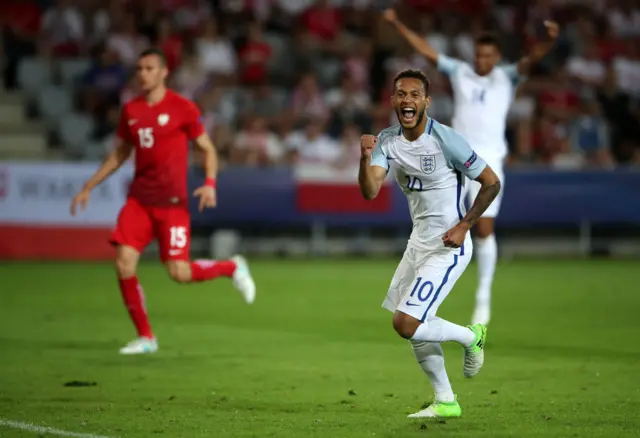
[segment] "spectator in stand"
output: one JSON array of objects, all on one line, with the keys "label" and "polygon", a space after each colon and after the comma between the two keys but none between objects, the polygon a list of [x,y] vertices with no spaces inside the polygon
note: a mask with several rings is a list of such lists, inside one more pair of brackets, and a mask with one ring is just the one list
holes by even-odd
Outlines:
[{"label": "spectator in stand", "polygon": [[129,74],[126,84],[120,93],[120,107],[127,103],[134,98],[140,93],[139,86],[137,79],[135,74]]},{"label": "spectator in stand", "polygon": [[340,147],[340,152],[334,164],[337,169],[351,169],[355,168],[359,165],[361,153],[360,139],[362,132],[356,124],[346,124],[343,128],[339,141]]},{"label": "spectator in stand", "polygon": [[596,20],[590,12],[585,11],[579,15],[574,22],[568,25],[565,34],[571,48],[571,52],[580,54],[585,53],[587,48],[592,46],[596,43],[598,35]]},{"label": "spectator in stand", "polygon": [[614,148],[613,152],[617,161],[625,163],[633,160],[635,151],[640,144],[640,118],[634,115],[637,111],[634,107],[634,101],[631,96],[623,92],[618,88],[616,72],[610,67],[607,72],[604,85],[600,90],[598,94],[598,99],[603,111],[604,115],[607,119],[610,127],[612,144]]},{"label": "spectator in stand", "polygon": [[114,105],[107,110],[105,117],[96,118],[96,126],[91,138],[98,143],[103,156],[111,152],[116,142],[116,132],[120,115],[120,111],[119,107]]},{"label": "spectator in stand", "polygon": [[[233,138],[231,131],[230,126],[237,117],[237,110],[233,101],[225,96],[224,90],[220,87],[208,87],[201,90],[198,94],[196,102],[200,110],[202,123],[206,132],[210,135],[215,144],[222,164],[227,162],[232,148]],[[202,164],[201,161],[203,157],[200,151],[195,149],[192,155],[194,163]]]},{"label": "spectator in stand", "polygon": [[576,79],[584,86],[590,88],[599,87],[604,81],[606,73],[606,68],[599,56],[598,49],[595,44],[591,43],[588,45],[583,46],[582,53],[574,56],[569,59],[567,67],[568,72],[572,79]]},{"label": "spectator in stand", "polygon": [[110,29],[112,23],[122,22],[125,15],[125,11],[124,6],[121,2],[115,1],[104,2],[99,0],[95,0],[91,5],[86,15],[86,21],[89,26],[86,33],[88,37],[88,43],[92,48],[101,44],[107,39]]},{"label": "spectator in stand", "polygon": [[127,68],[133,68],[140,53],[150,45],[148,39],[138,33],[135,15],[129,13],[124,16],[122,23],[113,23],[112,31],[107,40],[107,48],[115,53],[120,61]]},{"label": "spectator in stand", "polygon": [[611,27],[616,34],[623,37],[636,37],[640,36],[640,11],[637,6],[637,3],[632,0],[617,0],[617,5],[609,9],[608,16],[608,20]]},{"label": "spectator in stand", "polygon": [[622,53],[613,60],[613,67],[617,75],[617,82],[621,91],[635,98],[640,98],[640,51],[638,48],[638,43],[630,39],[626,44],[624,52]]},{"label": "spectator in stand", "polygon": [[371,22],[375,20],[375,9],[372,8],[373,4],[373,0],[349,0],[351,1],[342,0],[341,2],[343,17],[343,25],[344,31],[353,37],[357,37],[359,38],[371,36]]},{"label": "spectator in stand", "polygon": [[264,39],[262,25],[258,22],[253,21],[248,27],[248,34],[246,43],[242,46],[239,52],[239,57],[241,68],[240,78],[243,85],[254,86],[264,83],[267,79],[268,67],[268,63],[272,55],[271,47]]},{"label": "spectator in stand", "polygon": [[246,129],[239,132],[236,137],[230,158],[231,164],[240,164],[259,167],[267,166],[277,164],[282,161],[284,154],[283,146],[278,137],[268,129],[266,119],[259,117],[248,119]]},{"label": "spectator in stand", "polygon": [[3,77],[6,88],[13,89],[17,87],[17,70],[21,60],[36,53],[40,28],[42,11],[34,1],[26,0],[5,0],[0,3],[0,54],[4,54]]},{"label": "spectator in stand", "polygon": [[293,163],[304,164],[333,165],[340,155],[341,149],[338,143],[325,133],[325,125],[321,118],[311,118],[305,121],[304,129],[299,131],[294,132],[285,139],[285,146],[291,156]]},{"label": "spectator in stand", "polygon": [[342,28],[343,19],[342,14],[339,8],[332,6],[330,0],[316,0],[314,4],[301,15],[300,21],[306,32],[304,46],[308,49],[318,48],[322,51],[327,52],[336,52],[338,49],[338,41]]},{"label": "spectator in stand", "polygon": [[315,0],[273,0],[274,7],[277,8],[277,12],[283,12],[287,16],[291,17],[295,17],[300,15],[313,6]]},{"label": "spectator in stand", "polygon": [[329,114],[328,108],[315,76],[313,73],[306,73],[301,78],[294,90],[292,97],[291,108],[297,119],[314,118],[325,120]]},{"label": "spectator in stand", "polygon": [[[420,27],[421,33],[431,46],[439,53],[449,56],[451,53],[452,46],[450,37],[442,32],[436,25],[435,17],[431,15],[424,15],[420,21]],[[446,22],[451,23],[451,18]]]},{"label": "spectator in stand", "polygon": [[286,96],[279,96],[273,88],[267,84],[264,83],[244,91],[246,92],[241,95],[240,108],[242,109],[241,114],[242,117],[261,117],[265,119],[270,126],[274,126],[282,122],[284,107],[286,100]]},{"label": "spectator in stand", "polygon": [[198,101],[201,111],[204,125],[207,132],[214,132],[219,126],[230,126],[237,117],[237,109],[234,103],[234,99],[229,98],[222,87],[211,87],[201,92]]},{"label": "spectator in stand", "polygon": [[540,92],[538,101],[541,108],[546,113],[551,115],[553,119],[568,120],[575,115],[579,101],[578,96],[567,72],[565,68],[561,68],[556,72],[549,79],[544,81],[545,85],[544,89]]},{"label": "spectator in stand", "polygon": [[369,73],[371,69],[373,52],[373,45],[371,41],[367,39],[359,39],[352,45],[348,51],[348,55],[344,61],[344,65],[345,73],[351,76],[359,90],[371,93]]},{"label": "spectator in stand", "polygon": [[341,75],[340,86],[332,89],[327,93],[325,99],[332,114],[332,126],[330,130],[333,135],[338,137],[344,125],[351,123],[356,123],[362,131],[371,131],[370,118],[371,103],[369,94],[359,88],[354,78],[349,74],[345,72]]},{"label": "spectator in stand", "polygon": [[342,24],[342,15],[340,10],[336,7],[332,6],[330,0],[316,0],[316,2],[301,15],[301,20],[309,34],[318,40],[326,42],[330,42],[337,38],[341,30]]},{"label": "spectator in stand", "polygon": [[162,49],[166,57],[169,72],[174,72],[181,62],[183,46],[183,40],[179,33],[175,31],[173,23],[170,16],[164,15],[157,20],[156,24],[154,45]]},{"label": "spectator in stand", "polygon": [[200,29],[204,26],[206,22],[212,18],[212,9],[209,1],[205,0],[176,0],[183,4],[178,9],[174,6],[166,12],[172,11],[174,13],[177,26],[187,35],[191,37],[196,37]]},{"label": "spectator in stand", "polygon": [[82,82],[83,86],[82,92],[84,107],[86,111],[95,114],[104,113],[106,106],[110,103],[119,104],[119,95],[127,81],[127,73],[124,67],[118,61],[117,55],[112,51],[102,47],[97,49],[93,64],[88,71],[84,74]]},{"label": "spectator in stand", "polygon": [[601,116],[600,109],[596,100],[587,98],[582,101],[579,115],[573,122],[569,133],[572,152],[580,154],[585,165],[596,167],[610,167],[613,163],[610,151],[610,141],[609,130],[605,119]]},{"label": "spectator in stand", "polygon": [[532,136],[533,137],[531,142],[534,154],[535,160],[547,165],[553,165],[557,157],[569,151],[568,134],[566,124],[552,113],[548,113],[542,112],[536,121]]},{"label": "spectator in stand", "polygon": [[624,52],[624,40],[617,35],[615,33],[611,27],[605,23],[600,37],[599,38],[597,43],[600,57],[606,65],[610,64],[618,55]]},{"label": "spectator in stand", "polygon": [[453,40],[453,47],[458,58],[459,58],[471,64],[473,64],[475,57],[475,39],[483,32],[483,24],[482,17],[475,16],[469,19],[470,23],[469,26],[465,26],[461,29],[458,29],[458,33]]},{"label": "spectator in stand", "polygon": [[77,8],[68,0],[57,0],[54,6],[47,9],[43,16],[41,32],[42,34],[42,40],[48,44],[55,56],[74,56],[79,54],[84,47],[84,22],[82,16]]},{"label": "spectator in stand", "polygon": [[154,0],[140,0],[132,2],[129,11],[135,13],[137,23],[138,33],[139,33],[150,41],[154,41],[156,34],[156,28],[157,22],[161,15],[161,2]]},{"label": "spectator in stand", "polygon": [[175,72],[173,76],[174,87],[182,95],[190,99],[195,99],[201,91],[203,91],[208,84],[208,74],[197,54],[196,50],[193,44],[187,44],[184,48],[182,55],[182,61],[179,68]]},{"label": "spectator in stand", "polygon": [[220,32],[217,21],[212,18],[205,23],[201,36],[197,40],[197,52],[199,57],[206,72],[211,75],[216,81],[227,84],[232,83],[237,69],[237,63],[236,54],[230,42]]}]

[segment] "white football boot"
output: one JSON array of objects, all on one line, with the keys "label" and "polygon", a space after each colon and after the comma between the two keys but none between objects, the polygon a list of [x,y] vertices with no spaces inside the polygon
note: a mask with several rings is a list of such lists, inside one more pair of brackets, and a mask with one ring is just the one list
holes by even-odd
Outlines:
[{"label": "white football boot", "polygon": [[139,337],[126,345],[120,349],[120,355],[126,355],[149,354],[157,352],[158,348],[158,344],[155,338],[151,338]]},{"label": "white football boot", "polygon": [[230,259],[235,262],[236,266],[232,279],[233,285],[241,294],[247,304],[251,304],[255,301],[256,293],[256,288],[255,283],[251,275],[246,259],[240,255],[236,255]]}]

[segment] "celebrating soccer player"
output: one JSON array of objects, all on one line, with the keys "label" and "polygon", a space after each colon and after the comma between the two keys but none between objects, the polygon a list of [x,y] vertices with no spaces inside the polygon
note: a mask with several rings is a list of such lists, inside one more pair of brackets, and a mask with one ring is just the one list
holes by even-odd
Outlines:
[{"label": "celebrating soccer player", "polygon": [[[481,36],[476,40],[474,66],[438,53],[424,38],[407,28],[398,18],[394,9],[387,9],[384,13],[384,18],[393,25],[408,43],[417,51],[449,77],[453,90],[454,108],[452,127],[464,135],[478,154],[489,164],[504,185],[503,163],[508,151],[505,136],[506,118],[519,79],[528,74],[530,67],[548,53],[559,33],[558,25],[554,22],[544,21],[548,38],[534,46],[530,54],[524,57],[516,64],[498,67],[501,57],[499,40],[489,34]],[[478,266],[478,281],[475,310],[472,319],[472,323],[488,324],[490,317],[491,290],[497,259],[497,245],[494,233],[494,220],[498,213],[502,197],[501,193],[486,210],[475,226],[475,247]],[[477,197],[481,186],[472,179],[467,186],[466,194],[471,201]]]},{"label": "celebrating soccer player", "polygon": [[[376,197],[387,174],[391,174],[406,195],[413,224],[413,229],[405,252],[391,281],[383,307],[394,313],[393,326],[400,336],[410,341],[418,362],[432,384],[435,394],[435,403],[409,417],[456,417],[461,415],[461,409],[452,390],[445,367],[441,342],[454,341],[463,346],[465,354],[463,372],[466,377],[472,377],[478,373],[484,361],[484,346],[486,339],[486,327],[480,323],[466,328],[436,316],[437,310],[469,263],[473,251],[469,231],[495,199],[500,190],[500,180],[490,167],[474,152],[463,136],[453,129],[439,123],[426,115],[430,104],[429,81],[420,70],[406,70],[396,75],[392,103],[400,124],[383,130],[378,137],[367,135],[362,137],[359,182],[362,194],[368,200]],[[464,176],[479,183],[480,188],[471,209],[465,213],[462,198],[462,185]]]},{"label": "celebrating soccer player", "polygon": [[148,49],[140,55],[137,64],[137,76],[143,93],[123,107],[117,133],[118,139],[114,151],[108,155],[100,167],[74,198],[71,205],[71,214],[76,215],[78,207],[85,209],[92,190],[119,168],[135,152],[135,174],[126,203],[120,212],[111,243],[117,247],[116,268],[122,297],[139,336],[119,350],[121,354],[143,354],[157,351],[158,345],[150,325],[145,306],[143,291],[136,274],[140,254],[154,238],[158,240],[161,258],[173,280],[180,283],[200,282],[228,276],[248,304],[255,300],[256,289],[245,259],[240,256],[218,261],[206,260],[190,261],[190,219],[187,188],[188,148],[190,139],[203,152],[206,177],[204,184],[193,193],[199,200],[199,210],[216,206],[216,182],[217,162],[216,151],[201,122],[199,110],[194,103],[167,88],[165,82],[168,72],[165,55],[158,49]]}]

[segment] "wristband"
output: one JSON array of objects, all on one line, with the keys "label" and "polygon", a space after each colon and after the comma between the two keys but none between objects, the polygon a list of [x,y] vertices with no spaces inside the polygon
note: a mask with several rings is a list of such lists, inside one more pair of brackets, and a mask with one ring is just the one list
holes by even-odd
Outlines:
[{"label": "wristband", "polygon": [[204,185],[210,187],[214,189],[216,188],[216,179],[214,178],[209,177],[205,179],[205,181]]}]

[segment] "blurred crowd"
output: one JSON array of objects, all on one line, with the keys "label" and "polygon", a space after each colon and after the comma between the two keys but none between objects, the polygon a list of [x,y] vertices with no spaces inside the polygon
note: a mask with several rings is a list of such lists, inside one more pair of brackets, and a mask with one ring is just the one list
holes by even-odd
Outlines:
[{"label": "blurred crowd", "polygon": [[540,164],[557,168],[609,167],[618,164],[640,164],[640,2],[636,0],[406,0],[389,1],[354,0],[2,0],[0,22],[3,26],[5,85],[15,86],[18,65],[23,57],[35,55],[48,58],[86,58],[91,60],[72,90],[77,111],[91,115],[96,123],[90,136],[107,150],[112,143],[120,106],[137,93],[133,70],[138,52],[154,44],[167,53],[171,87],[197,102],[224,164],[260,166],[301,162],[322,163],[343,167],[358,164],[360,133],[374,133],[396,121],[389,102],[394,74],[410,66],[424,69],[432,82],[432,116],[445,124],[451,119],[452,103],[449,81],[414,53],[380,16],[380,8],[394,3],[402,20],[421,33],[439,52],[472,62],[474,38],[485,30],[500,35],[505,62],[514,62],[544,36],[543,19],[555,19],[561,24],[561,36],[555,48],[536,68],[519,90],[509,117],[507,137],[510,145],[509,166]]}]

